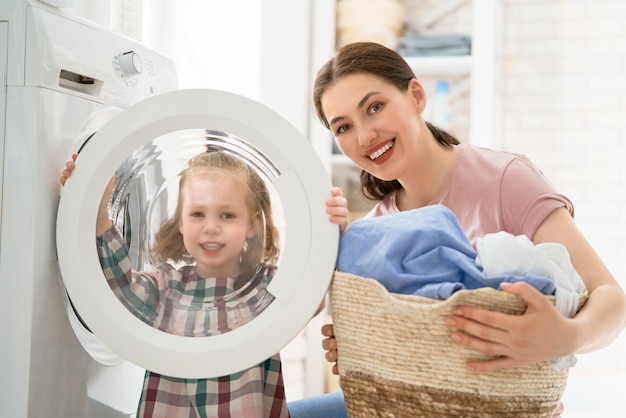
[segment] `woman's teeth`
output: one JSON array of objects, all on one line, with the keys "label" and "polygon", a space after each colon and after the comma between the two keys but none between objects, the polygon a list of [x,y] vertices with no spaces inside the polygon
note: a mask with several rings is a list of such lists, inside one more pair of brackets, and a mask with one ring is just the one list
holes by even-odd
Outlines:
[{"label": "woman's teeth", "polygon": [[375,160],[381,156],[391,148],[393,147],[393,141],[391,141],[373,153],[369,155],[370,160]]}]

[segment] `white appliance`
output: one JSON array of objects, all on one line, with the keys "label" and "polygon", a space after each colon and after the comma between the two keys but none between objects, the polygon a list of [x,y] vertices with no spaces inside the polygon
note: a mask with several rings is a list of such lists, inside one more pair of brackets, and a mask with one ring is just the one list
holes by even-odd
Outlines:
[{"label": "white appliance", "polygon": [[[339,231],[327,221],[323,203],[331,188],[326,172],[306,140],[285,120],[259,103],[228,93],[205,90],[176,90],[176,71],[172,61],[130,39],[68,15],[61,10],[37,1],[0,0],[0,75],[7,81],[0,98],[0,339],[0,417],[122,417],[134,415],[145,368],[173,376],[206,377],[230,373],[260,361],[281,349],[304,327],[323,298],[333,270]],[[221,146],[241,156],[266,176],[281,220],[282,256],[269,288],[275,300],[262,313],[237,329],[221,335],[199,338],[179,337],[156,330],[129,312],[112,294],[99,267],[94,244],[96,209],[108,178],[115,172],[120,180],[113,207],[116,222],[124,231],[136,269],[150,269],[144,258],[152,227],[171,210],[180,162],[207,144]],[[80,149],[79,165],[59,197],[58,175],[70,153]]]}]

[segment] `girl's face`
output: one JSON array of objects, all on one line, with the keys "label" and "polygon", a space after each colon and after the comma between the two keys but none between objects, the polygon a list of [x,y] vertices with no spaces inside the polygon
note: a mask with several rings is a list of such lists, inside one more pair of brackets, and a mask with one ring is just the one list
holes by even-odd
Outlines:
[{"label": "girl's face", "polygon": [[404,170],[414,164],[418,152],[416,148],[423,124],[421,114],[425,106],[425,94],[420,84],[414,79],[410,81],[408,90],[402,91],[380,78],[369,74],[357,73],[343,77],[325,91],[321,99],[321,103],[332,132],[342,152],[361,168],[382,180],[392,180],[400,178]]},{"label": "girl's face", "polygon": [[182,188],[182,207],[179,227],[186,250],[196,261],[196,272],[202,277],[236,277],[240,271],[240,259],[246,239],[255,236],[254,221],[246,203],[249,191],[239,179],[230,174],[218,174],[214,173],[201,173],[189,178]]}]

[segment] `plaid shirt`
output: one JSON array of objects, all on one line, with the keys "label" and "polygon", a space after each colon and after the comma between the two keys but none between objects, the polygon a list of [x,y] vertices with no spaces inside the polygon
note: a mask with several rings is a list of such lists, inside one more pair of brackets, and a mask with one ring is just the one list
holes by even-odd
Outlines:
[{"label": "plaid shirt", "polygon": [[[177,270],[169,264],[162,265],[156,272],[139,272],[133,271],[124,240],[114,227],[96,240],[101,265],[110,287],[123,304],[141,320],[162,331],[183,336],[207,336],[225,333],[252,320],[273,301],[273,296],[267,292],[266,287],[273,275],[274,267],[262,266],[253,272],[243,272],[238,278],[202,278],[197,275],[193,266],[184,266]],[[247,417],[260,418],[289,417],[285,399],[280,357],[276,354],[269,359],[246,370],[223,377],[207,379],[183,379],[169,377],[146,371],[137,417],[165,418],[218,417]]]}]

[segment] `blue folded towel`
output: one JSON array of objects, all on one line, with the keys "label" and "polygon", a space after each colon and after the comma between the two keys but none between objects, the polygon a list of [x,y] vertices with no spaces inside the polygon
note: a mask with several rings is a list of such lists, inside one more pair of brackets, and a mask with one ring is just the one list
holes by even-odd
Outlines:
[{"label": "blue folded towel", "polygon": [[426,207],[383,216],[354,221],[341,237],[337,262],[337,270],[375,279],[381,282],[389,292],[417,295],[442,300],[446,299],[459,289],[474,289],[484,287],[490,287],[498,289],[501,282],[526,281],[542,293],[553,295],[556,289],[554,282],[549,278],[532,275],[506,275],[486,277],[479,266],[475,264],[476,252],[466,236],[453,212],[443,205],[432,205]]}]

